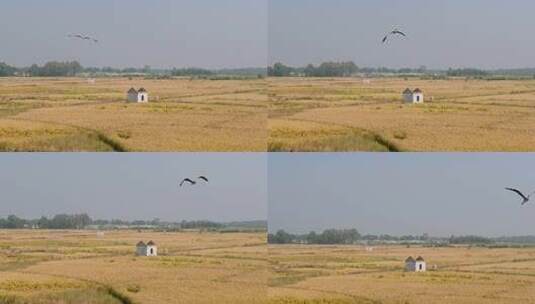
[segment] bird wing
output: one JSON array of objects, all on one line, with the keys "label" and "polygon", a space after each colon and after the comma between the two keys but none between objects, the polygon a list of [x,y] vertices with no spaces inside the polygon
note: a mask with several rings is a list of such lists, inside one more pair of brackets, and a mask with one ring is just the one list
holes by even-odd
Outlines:
[{"label": "bird wing", "polygon": [[195,182],[188,178],[186,178],[182,180],[180,184],[180,187],[182,187],[185,182],[187,182],[193,185],[194,183],[195,185]]},{"label": "bird wing", "polygon": [[512,188],[505,188],[506,190],[511,191],[516,193],[520,196],[525,200],[529,200],[523,193],[516,189]]},{"label": "bird wing", "polygon": [[207,178],[204,176],[199,176],[198,178],[203,180],[207,182],[209,182],[208,178]]},{"label": "bird wing", "polygon": [[394,34],[398,34],[403,36],[406,37],[406,34],[398,30],[396,30],[392,32]]},{"label": "bird wing", "polygon": [[388,37],[388,35],[387,35],[383,38],[382,43],[385,43]]}]

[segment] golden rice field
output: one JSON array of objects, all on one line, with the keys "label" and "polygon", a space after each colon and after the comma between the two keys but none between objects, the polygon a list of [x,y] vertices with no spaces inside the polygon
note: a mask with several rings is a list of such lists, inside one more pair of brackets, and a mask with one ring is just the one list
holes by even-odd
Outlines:
[{"label": "golden rice field", "polygon": [[[217,80],[180,78],[170,79],[118,78],[97,78],[93,81],[85,78],[0,78],[0,151],[173,151],[178,152],[213,151],[217,152],[238,151],[265,151],[267,140],[267,111],[264,79]],[[126,104],[126,92],[131,87],[148,89],[149,95],[149,104]]]},{"label": "golden rice field", "polygon": [[[535,80],[472,80],[460,79],[438,80],[424,80],[417,78],[375,78],[371,79],[351,78],[270,78],[268,90],[270,99],[269,120],[269,151],[477,151],[481,152],[496,151],[535,151]],[[403,104],[401,94],[406,87],[413,89],[419,88],[424,91],[426,103],[422,105]]]},{"label": "golden rice field", "polygon": [[[268,250],[272,272],[270,279],[268,295],[272,304],[358,304],[362,303],[385,304],[428,304],[441,303],[480,304],[535,303],[535,248],[505,248],[493,249],[476,247],[434,248],[426,248],[418,246],[379,246],[370,251],[361,246],[270,245]],[[404,271],[404,260],[409,256],[420,256],[424,257],[430,270],[424,273],[409,273]]]},{"label": "golden rice field", "polygon": [[[17,304],[73,304],[78,303],[105,304],[146,303],[151,304],[166,303],[266,303],[268,272],[266,238],[265,233],[211,233],[189,232],[173,233],[142,231],[109,231],[99,235],[96,231],[22,231],[0,230],[0,303]],[[135,244],[140,241],[154,240],[158,246],[159,257],[135,257]]]}]

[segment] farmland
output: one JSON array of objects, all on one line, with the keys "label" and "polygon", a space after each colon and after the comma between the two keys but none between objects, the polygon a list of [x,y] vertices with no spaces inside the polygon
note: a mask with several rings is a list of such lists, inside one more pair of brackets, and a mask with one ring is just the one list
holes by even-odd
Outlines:
[{"label": "farmland", "polygon": [[[374,247],[372,252],[360,246],[270,245],[269,252],[272,274],[269,285],[269,293],[270,303],[317,303],[328,304],[373,303],[377,304],[406,303],[535,303],[535,248],[508,248],[448,247],[434,248],[414,246],[410,247],[398,245]],[[426,259],[429,271],[422,273],[412,273],[404,272],[404,260],[409,256],[415,257],[421,255]]]},{"label": "farmland", "polygon": [[[178,78],[164,79],[153,79],[141,77],[105,77],[93,79],[79,78],[0,78],[0,151],[104,151],[171,151],[180,152],[213,151],[217,152],[238,151],[265,151],[267,139],[267,113],[264,81],[260,79],[239,79],[221,80]],[[146,104],[129,104],[125,103],[127,90],[132,87],[148,89],[150,102]]]},{"label": "farmland", "polygon": [[[230,233],[186,232],[172,233],[130,230],[99,233],[91,231],[0,230],[0,303],[110,303],[241,303],[266,303],[267,257],[265,233]],[[138,257],[134,255],[136,242],[152,240],[158,245],[159,257]]]},{"label": "farmland", "polygon": [[[464,151],[485,152],[492,151],[535,151],[535,80],[485,80],[453,78],[441,80],[411,78],[305,78],[290,77],[286,78],[269,78],[270,109],[269,114],[269,151],[423,151]],[[413,89],[418,88],[424,91],[426,103],[421,105],[401,104],[401,94],[406,87]]]}]

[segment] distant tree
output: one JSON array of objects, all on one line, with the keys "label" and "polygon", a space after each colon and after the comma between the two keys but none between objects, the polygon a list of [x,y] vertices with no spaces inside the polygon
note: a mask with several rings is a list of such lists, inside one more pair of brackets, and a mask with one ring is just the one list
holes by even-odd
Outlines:
[{"label": "distant tree", "polygon": [[477,77],[488,76],[489,74],[488,72],[481,70],[472,68],[454,69],[450,68],[447,72],[447,76],[456,77],[467,77],[465,76],[472,77]]},{"label": "distant tree", "polygon": [[6,63],[0,62],[0,77],[4,77],[13,76],[16,74],[17,70],[16,68],[8,65]]},{"label": "distant tree", "polygon": [[358,68],[353,61],[347,62],[326,62],[322,63],[317,67],[311,64],[307,65],[304,70],[305,76],[310,77],[347,77],[352,75],[358,72]]},{"label": "distant tree", "polygon": [[273,66],[268,68],[268,75],[274,77],[286,77],[291,75],[294,71],[294,69],[279,62],[280,63],[275,63]]},{"label": "distant tree", "polygon": [[45,217],[43,215],[37,222],[37,227],[41,229],[46,229],[50,228],[50,224],[49,220]]},{"label": "distant tree", "polygon": [[214,74],[212,71],[204,69],[198,68],[188,68],[178,69],[174,68],[171,72],[172,77],[173,76],[210,76]]},{"label": "distant tree", "polygon": [[495,242],[492,239],[478,236],[461,236],[455,237],[457,236],[451,236],[449,240],[450,245],[451,244],[490,244]]},{"label": "distant tree", "polygon": [[268,242],[274,244],[288,244],[293,242],[294,238],[295,237],[283,230],[278,230],[274,235],[268,236]]},{"label": "distant tree", "polygon": [[9,215],[7,218],[0,221],[0,228],[9,229],[20,229],[24,228],[27,223],[28,222],[14,215]]},{"label": "distant tree", "polygon": [[75,76],[82,71],[83,71],[83,67],[81,66],[79,62],[75,61],[67,62],[62,62],[52,61],[47,63],[42,67],[37,66],[39,65],[34,64],[30,67],[28,71],[30,76],[53,77],[66,77]]}]

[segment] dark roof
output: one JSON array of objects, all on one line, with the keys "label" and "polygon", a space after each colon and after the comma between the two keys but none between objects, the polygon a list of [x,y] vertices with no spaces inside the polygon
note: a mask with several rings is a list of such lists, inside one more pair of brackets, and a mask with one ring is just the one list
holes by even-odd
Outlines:
[{"label": "dark roof", "polygon": [[422,93],[422,91],[418,88],[414,90],[413,93]]},{"label": "dark roof", "polygon": [[408,88],[404,90],[406,91],[402,92],[405,94],[414,93]]},{"label": "dark roof", "polygon": [[416,260],[417,261],[424,261],[423,257],[419,256]]},{"label": "dark roof", "polygon": [[144,88],[140,88],[137,92],[147,92]]},{"label": "dark roof", "polygon": [[146,245],[143,241],[139,241],[141,242],[138,242],[136,246],[139,247],[143,246],[144,248]]},{"label": "dark roof", "polygon": [[139,91],[135,90],[137,89],[131,88],[128,90],[128,93],[136,93]]},{"label": "dark roof", "polygon": [[148,246],[152,246],[156,245],[152,240],[147,243]]},{"label": "dark roof", "polygon": [[407,262],[415,262],[414,258],[411,256],[410,256],[404,261]]}]

